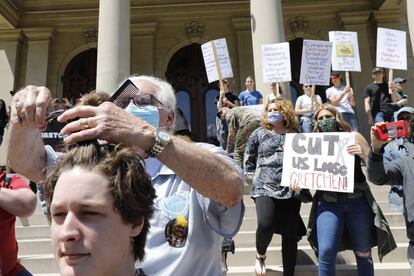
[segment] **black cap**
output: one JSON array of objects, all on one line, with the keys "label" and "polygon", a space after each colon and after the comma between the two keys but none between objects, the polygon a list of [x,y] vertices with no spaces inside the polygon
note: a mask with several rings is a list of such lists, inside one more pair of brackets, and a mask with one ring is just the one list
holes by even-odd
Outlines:
[{"label": "black cap", "polygon": [[385,72],[384,68],[380,67],[375,67],[372,69],[372,73],[381,72],[385,73]]}]

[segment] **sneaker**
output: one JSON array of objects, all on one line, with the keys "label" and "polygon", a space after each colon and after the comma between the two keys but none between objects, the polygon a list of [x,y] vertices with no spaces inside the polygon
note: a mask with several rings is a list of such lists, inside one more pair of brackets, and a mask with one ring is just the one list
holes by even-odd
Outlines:
[{"label": "sneaker", "polygon": [[255,268],[255,272],[257,276],[261,276],[266,275],[266,269],[265,262],[264,262],[266,258],[265,256],[263,257],[256,256]]}]

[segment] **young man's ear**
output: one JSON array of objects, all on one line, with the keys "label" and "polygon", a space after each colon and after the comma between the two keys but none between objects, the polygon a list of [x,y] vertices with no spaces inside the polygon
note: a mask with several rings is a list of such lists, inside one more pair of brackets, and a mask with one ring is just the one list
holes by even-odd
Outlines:
[{"label": "young man's ear", "polygon": [[144,225],[144,220],[142,216],[141,219],[136,223],[132,225],[130,237],[133,238],[137,236],[141,233],[142,230]]}]

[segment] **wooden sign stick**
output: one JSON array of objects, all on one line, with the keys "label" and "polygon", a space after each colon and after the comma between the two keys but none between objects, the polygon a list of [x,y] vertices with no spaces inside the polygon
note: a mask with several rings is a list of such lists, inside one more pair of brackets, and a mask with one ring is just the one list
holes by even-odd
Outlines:
[{"label": "wooden sign stick", "polygon": [[346,87],[350,87],[350,76],[349,71],[347,71],[345,72],[346,82]]},{"label": "wooden sign stick", "polygon": [[279,97],[280,95],[280,83],[278,82],[276,82],[276,95],[274,96]]},{"label": "wooden sign stick", "polygon": [[215,41],[210,42],[212,43],[212,47],[215,63],[218,74],[219,81],[221,82],[222,78],[223,79],[221,70],[218,58],[216,46],[214,42]]},{"label": "wooden sign stick", "polygon": [[[389,69],[389,82],[392,82],[393,78],[393,69]],[[392,94],[392,90],[393,89],[389,88],[389,94]]]}]

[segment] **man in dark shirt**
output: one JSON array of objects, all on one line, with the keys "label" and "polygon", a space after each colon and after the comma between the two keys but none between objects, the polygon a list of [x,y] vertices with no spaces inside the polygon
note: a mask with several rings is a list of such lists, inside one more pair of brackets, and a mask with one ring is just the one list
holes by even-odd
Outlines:
[{"label": "man in dark shirt", "polygon": [[385,74],[385,69],[378,67],[374,67],[372,73],[373,83],[368,84],[364,92],[364,97],[365,111],[368,116],[368,123],[372,125],[375,123],[384,122],[393,122],[393,109],[391,104],[397,102],[397,97],[395,91],[392,84],[390,88],[384,80]]}]

